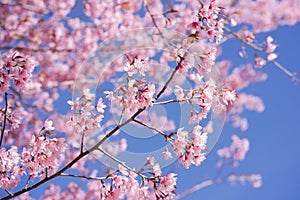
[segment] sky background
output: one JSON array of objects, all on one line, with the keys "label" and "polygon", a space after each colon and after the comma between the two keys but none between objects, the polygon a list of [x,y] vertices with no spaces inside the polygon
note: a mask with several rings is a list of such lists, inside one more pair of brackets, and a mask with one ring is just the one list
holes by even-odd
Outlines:
[{"label": "sky background", "polygon": [[[266,107],[263,113],[246,112],[242,115],[248,117],[249,128],[246,132],[242,132],[238,129],[232,128],[231,124],[226,124],[220,137],[215,147],[208,156],[206,161],[198,168],[195,167],[183,173],[185,178],[179,179],[178,186],[178,192],[187,189],[205,179],[214,176],[216,171],[214,167],[217,160],[216,154],[217,150],[231,143],[231,134],[237,134],[240,138],[247,137],[250,141],[250,150],[247,155],[245,160],[241,162],[238,168],[231,170],[237,174],[250,173],[258,173],[262,175],[263,179],[263,184],[261,188],[255,189],[249,184],[243,185],[239,184],[233,185],[226,183],[219,185],[214,185],[199,191],[186,198],[192,200],[205,200],[224,199],[239,200],[268,199],[279,200],[283,199],[294,200],[300,200],[300,133],[299,129],[300,121],[300,86],[293,83],[290,78],[272,64],[268,64],[262,71],[268,73],[268,78],[265,82],[254,84],[243,91],[262,97]],[[268,35],[272,35],[279,45],[277,52],[279,56],[277,61],[281,63],[292,72],[298,71],[300,67],[299,47],[300,43],[300,23],[292,27],[285,26],[266,34],[262,34],[262,38]],[[240,61],[236,50],[239,46],[238,42],[224,44],[223,55],[222,57],[231,59],[236,67]]]}]

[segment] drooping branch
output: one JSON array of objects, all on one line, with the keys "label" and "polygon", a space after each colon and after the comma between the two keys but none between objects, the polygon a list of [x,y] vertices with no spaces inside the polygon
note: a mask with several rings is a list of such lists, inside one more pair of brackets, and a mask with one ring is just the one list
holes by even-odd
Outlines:
[{"label": "drooping branch", "polygon": [[182,193],[175,196],[174,200],[177,200],[185,198],[189,195],[200,190],[210,186],[214,184],[216,182],[212,180],[207,180],[202,182],[198,184],[197,184],[191,188],[190,188]]},{"label": "drooping branch", "polygon": [[[254,44],[249,42],[245,42],[239,35],[231,31],[229,28],[225,27],[224,26],[224,30],[225,30],[230,34],[239,40],[243,43],[249,46],[255,50],[261,52],[266,53],[266,51],[262,48]],[[274,65],[288,76],[291,77],[294,82],[300,82],[300,80],[296,78],[296,73],[293,73],[286,68],[278,62],[274,60],[269,61],[274,64]]]}]

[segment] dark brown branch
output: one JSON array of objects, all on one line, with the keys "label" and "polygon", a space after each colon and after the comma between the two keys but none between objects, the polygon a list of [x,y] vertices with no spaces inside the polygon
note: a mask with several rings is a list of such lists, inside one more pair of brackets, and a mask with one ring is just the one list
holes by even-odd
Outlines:
[{"label": "dark brown branch", "polygon": [[168,139],[168,135],[167,135],[162,131],[154,127],[152,127],[145,123],[135,119],[133,119],[133,121],[145,127],[155,131],[156,132],[160,134],[165,137],[166,141]]},{"label": "dark brown branch", "polygon": [[2,146],[2,143],[3,139],[6,126],[7,117],[8,101],[8,94],[6,91],[4,95],[5,104],[4,113],[3,112],[4,117],[2,127],[0,141],[0,146]]},{"label": "dark brown branch", "polygon": [[90,180],[94,180],[98,181],[103,180],[111,178],[106,176],[104,177],[90,177],[81,175],[77,175],[71,174],[70,174],[63,173],[59,175],[62,176],[69,177],[78,178]]},{"label": "dark brown branch", "polygon": [[180,58],[180,59],[175,69],[172,73],[171,75],[164,86],[161,90],[157,95],[155,98],[155,100],[158,100],[159,98],[164,92],[167,88],[171,81],[175,75],[176,73],[179,69],[186,55],[186,53],[181,57]]},{"label": "dark brown branch", "polygon": [[[131,117],[121,124],[116,126],[116,127],[104,136],[101,140],[88,150],[80,153],[78,156],[64,167],[54,174],[44,179],[33,185],[26,188],[24,188],[18,191],[11,195],[6,196],[1,200],[6,200],[11,199],[26,192],[30,191],[47,182],[50,180],[59,176],[65,171],[73,166],[74,164],[87,155],[91,152],[97,150],[99,150],[99,147],[110,137],[117,131],[122,127],[134,120],[136,117],[146,109],[146,107],[142,108],[135,112]],[[160,99],[159,98],[164,92],[175,75],[183,61],[186,55],[186,52],[180,59],[176,67],[165,84],[164,86],[157,95],[155,99],[156,100]]]},{"label": "dark brown branch", "polygon": [[43,184],[48,181],[54,178],[59,176],[65,171],[70,168],[77,162],[82,158],[89,154],[90,152],[88,151],[86,151],[80,154],[73,160],[68,164],[60,170],[54,174],[48,177],[47,177],[35,184],[26,188],[24,188],[18,191],[13,194],[2,198],[1,200],[6,200],[11,199],[24,193],[32,190]]},{"label": "dark brown branch", "polygon": [[1,47],[0,45],[0,49],[3,50],[8,50],[13,49],[18,51],[22,51],[39,52],[45,52],[49,51],[58,53],[61,52],[71,52],[75,50],[73,49],[63,49],[47,48],[34,48],[34,49],[32,48],[16,46],[3,46]]},{"label": "dark brown branch", "polygon": [[146,10],[149,14],[155,27],[158,31],[161,36],[163,37],[163,34],[157,24],[154,18],[154,16],[150,11],[148,6],[146,4],[145,7]]}]

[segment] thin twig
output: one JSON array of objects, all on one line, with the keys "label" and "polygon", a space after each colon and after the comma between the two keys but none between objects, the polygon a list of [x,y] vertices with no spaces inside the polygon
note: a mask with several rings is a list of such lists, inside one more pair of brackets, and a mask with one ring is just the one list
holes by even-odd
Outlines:
[{"label": "thin twig", "polygon": [[265,52],[264,49],[259,47],[254,44],[245,42],[239,35],[231,31],[229,28],[225,27],[224,26],[224,30],[225,30],[233,36],[239,40],[243,43],[251,47],[256,50],[261,52]]},{"label": "thin twig", "polygon": [[31,105],[28,103],[27,102],[24,98],[23,95],[22,95],[16,90],[12,87],[10,87],[10,89],[14,94],[18,96],[19,99],[25,107],[30,108],[38,109],[43,111],[47,113],[47,112],[50,113],[52,113],[44,107],[40,107],[35,105]]},{"label": "thin twig", "polygon": [[180,194],[176,195],[176,197],[174,199],[176,200],[184,198],[193,193],[209,186],[213,185],[216,182],[212,180],[207,180],[205,181],[204,181],[196,185]]},{"label": "thin twig", "polygon": [[166,141],[168,139],[168,135],[167,135],[162,131],[161,131],[158,129],[154,127],[152,127],[146,124],[145,123],[135,119],[132,120],[137,123],[150,129],[155,131],[165,137]]},{"label": "thin twig", "polygon": [[157,24],[154,18],[154,16],[151,12],[148,6],[146,4],[145,7],[146,10],[149,14],[153,23],[153,24],[158,31],[159,33],[162,37],[163,38],[164,38],[163,34]]},{"label": "thin twig", "polygon": [[78,178],[90,180],[99,180],[97,181],[102,180],[108,179],[111,178],[106,176],[104,177],[90,177],[81,175],[77,175],[71,174],[64,173],[60,174],[60,176],[64,176],[69,177]]},{"label": "thin twig", "polygon": [[83,153],[84,145],[84,133],[82,133],[81,142],[80,149],[80,153]]},{"label": "thin twig", "polygon": [[125,106],[122,110],[121,115],[119,119],[118,125],[119,123],[120,125],[123,119],[123,117],[125,110]]},{"label": "thin twig", "polygon": [[172,103],[174,103],[179,102],[177,103],[183,102],[189,100],[187,99],[180,100],[172,99],[170,100],[163,101],[159,102],[156,102],[151,105],[155,106],[158,105],[162,105]]},{"label": "thin twig", "polygon": [[10,196],[12,194],[9,190],[5,189],[5,193],[6,191]]},{"label": "thin twig", "polygon": [[76,49],[63,49],[47,48],[36,48],[38,49],[34,48],[34,49],[32,48],[16,46],[3,46],[1,47],[0,45],[0,49],[2,50],[6,50],[13,49],[18,51],[22,51],[39,52],[45,52],[49,51],[58,53],[61,52],[71,52],[75,50]]},{"label": "thin twig", "polygon": [[113,156],[103,150],[103,149],[100,148],[96,149],[111,159],[124,167],[130,171],[133,172],[141,177],[145,179],[149,179],[148,177],[138,171],[137,171],[134,169],[125,164],[126,163],[119,160]]},{"label": "thin twig", "polygon": [[5,104],[4,113],[3,112],[4,117],[2,126],[1,135],[0,142],[0,146],[2,146],[2,143],[3,139],[6,126],[7,117],[8,103],[8,94],[6,91],[4,95]]},{"label": "thin twig", "polygon": [[295,82],[299,82],[300,81],[296,78],[294,73],[292,73],[279,63],[277,61],[273,60],[271,62],[278,68],[282,71],[287,75],[291,77],[292,77]]},{"label": "thin twig", "polygon": [[166,83],[161,90],[157,95],[155,98],[155,100],[158,100],[159,98],[164,92],[167,88],[173,78],[181,65],[186,55],[186,51],[182,57],[180,55],[180,59],[175,69],[175,71],[174,69],[171,75],[167,81]]},{"label": "thin twig", "polygon": [[[265,53],[266,53],[264,49],[259,47],[256,45],[252,43],[245,42],[240,36],[239,38],[239,35],[231,31],[229,28],[225,27],[224,26],[224,30],[225,30],[233,36],[239,40],[243,43],[249,46],[255,50]],[[273,61],[269,61],[272,63],[283,72],[287,75],[293,79],[293,81],[298,82],[300,81],[295,77],[295,73],[293,73],[291,72],[282,65],[276,61],[275,60],[271,60]]]}]

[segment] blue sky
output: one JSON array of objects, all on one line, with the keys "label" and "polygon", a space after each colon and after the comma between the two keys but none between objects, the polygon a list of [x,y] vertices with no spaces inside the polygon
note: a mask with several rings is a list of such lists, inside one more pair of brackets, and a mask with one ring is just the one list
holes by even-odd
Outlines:
[{"label": "blue sky", "polygon": [[[258,113],[246,112],[243,116],[247,116],[249,121],[249,128],[245,133],[233,128],[230,124],[226,124],[217,144],[208,156],[207,160],[199,167],[183,172],[185,178],[179,180],[178,187],[180,191],[188,188],[206,178],[214,176],[215,169],[214,167],[217,159],[216,150],[230,144],[231,140],[231,134],[236,134],[240,137],[247,137],[250,141],[250,149],[245,160],[241,162],[238,168],[231,170],[237,174],[249,173],[260,173],[263,177],[263,186],[258,189],[252,188],[249,184],[243,185],[237,184],[233,186],[227,183],[206,188],[190,196],[185,199],[196,200],[226,199],[237,200],[268,199],[279,200],[283,199],[296,200],[300,200],[300,147],[299,143],[300,139],[300,133],[299,129],[300,119],[299,115],[300,111],[300,86],[293,83],[290,78],[270,63],[262,70],[268,74],[267,81],[250,86],[245,91],[261,97],[266,105],[266,110],[262,113]],[[300,31],[300,23],[293,27],[281,27],[277,30],[263,35],[263,36],[272,35],[280,46],[276,52],[280,55],[277,60],[293,72],[300,70],[299,49],[300,41],[299,37]],[[224,56],[232,59],[234,64],[238,64],[237,52],[232,50],[232,44],[224,44]]]}]

